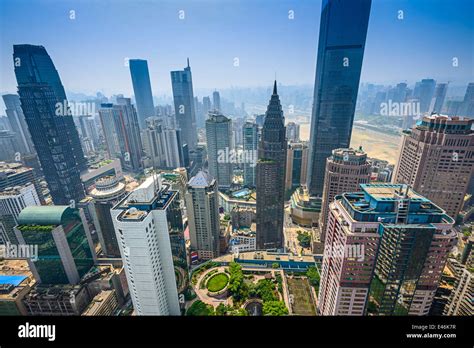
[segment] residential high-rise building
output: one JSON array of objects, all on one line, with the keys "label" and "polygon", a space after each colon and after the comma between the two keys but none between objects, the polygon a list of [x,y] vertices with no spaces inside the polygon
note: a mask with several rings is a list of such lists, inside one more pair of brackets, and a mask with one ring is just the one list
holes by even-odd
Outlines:
[{"label": "residential high-rise building", "polygon": [[474,132],[471,128],[474,120],[452,116],[436,115],[424,116],[411,130],[403,132],[400,152],[394,176],[394,182],[411,185],[415,190],[441,207],[452,217],[456,218],[462,206],[464,197],[466,193],[474,167],[473,159],[474,153]]},{"label": "residential high-rise building", "polygon": [[288,124],[286,126],[287,140],[290,142],[299,142],[300,140],[300,125],[294,122],[288,122]]},{"label": "residential high-rise building", "polygon": [[217,112],[222,112],[221,106],[221,102],[220,95],[218,91],[214,91],[213,94],[213,110]]},{"label": "residential high-rise building", "polygon": [[112,104],[108,103],[102,104],[99,113],[107,145],[109,156],[112,158],[120,158],[123,168],[130,171],[139,172],[142,167],[142,145],[137,115],[134,107],[131,103],[130,98],[119,97],[116,104]]},{"label": "residential high-rise building", "polygon": [[233,165],[231,159],[233,148],[231,142],[232,128],[232,120],[219,113],[215,112],[209,114],[209,117],[206,121],[206,134],[208,158],[208,166],[210,175],[217,180],[218,188],[228,188],[232,185]]},{"label": "residential high-rise building", "polygon": [[444,103],[446,96],[448,87],[448,83],[438,83],[435,88],[434,95],[431,101],[429,112],[430,113],[434,113],[438,114],[442,112],[443,110]]},{"label": "residential high-rise building", "polygon": [[322,4],[315,84],[310,136],[310,150],[308,166],[307,184],[310,195],[322,196],[326,161],[335,148],[349,148],[362,64],[371,5],[371,0],[350,1],[324,0]]},{"label": "residential high-rise building", "polygon": [[256,187],[256,166],[258,146],[258,125],[250,122],[246,122],[243,126],[242,130],[243,134],[243,148],[246,158],[251,158],[256,161],[253,163],[249,161],[244,162],[244,170],[243,174],[244,184],[249,187]]},{"label": "residential high-rise building", "polygon": [[366,184],[370,182],[371,168],[371,164],[367,159],[367,154],[361,149],[356,150],[352,149],[337,149],[333,151],[332,156],[328,158],[326,164],[324,185],[322,201],[322,208],[320,218],[320,240],[324,243],[328,215],[329,213],[329,206],[336,196],[346,192],[353,192],[358,191],[360,184]]},{"label": "residential high-rise building", "polygon": [[133,87],[136,102],[138,118],[140,129],[144,129],[146,126],[145,119],[149,117],[155,116],[154,106],[152,92],[149,74],[147,60],[135,59],[129,59],[129,65]]},{"label": "residential high-rise building", "polygon": [[187,144],[188,149],[190,152],[195,150],[197,143],[195,107],[193,89],[191,69],[189,65],[189,58],[188,60],[188,66],[183,70],[175,71],[171,71],[171,78],[174,102],[175,111],[176,127],[180,129],[181,131],[183,145]]},{"label": "residential high-rise building", "polygon": [[271,98],[265,115],[265,119],[258,148],[257,177],[256,181],[257,193],[256,216],[257,249],[271,249],[283,247],[283,227],[284,211],[285,189],[285,182],[287,147],[286,132],[283,113],[277,89],[277,82],[275,81]]},{"label": "residential high-rise building", "polygon": [[120,252],[110,210],[127,194],[124,183],[118,181],[115,176],[107,176],[101,178],[96,181],[95,186],[89,193],[93,200],[95,214],[92,214],[94,223],[103,254],[107,257],[120,257]]},{"label": "residential high-rise building", "polygon": [[68,206],[30,206],[23,209],[17,218],[18,224],[15,228],[15,234],[20,244],[37,245],[38,249],[37,259],[28,258],[28,263],[37,281],[46,284],[77,284],[80,280],[90,269],[94,265],[96,258],[89,229],[82,209],[73,209]]},{"label": "residential high-rise building", "polygon": [[428,315],[448,254],[456,242],[457,234],[453,228],[454,220],[430,200],[413,191],[409,186],[398,184],[362,184],[360,192],[344,193],[335,197],[334,201],[330,204],[318,302],[321,315],[363,315],[367,313],[374,315]]},{"label": "residential high-rise building", "polygon": [[40,161],[43,172],[51,193],[52,198],[55,204],[69,204],[71,200],[80,201],[84,196],[84,191],[80,179],[80,171],[86,169],[86,163],[80,143],[79,136],[68,108],[66,96],[57,71],[50,57],[43,46],[23,45],[14,45],[14,65],[21,105],[29,131]]},{"label": "residential high-rise building", "polygon": [[468,84],[462,104],[459,111],[461,116],[468,116],[466,117],[474,118],[474,83],[472,82]]},{"label": "residential high-rise building", "polygon": [[147,127],[142,133],[144,150],[149,160],[146,165],[148,167],[167,169],[174,169],[184,165],[181,142],[180,131],[166,126],[156,117],[146,119]]},{"label": "residential high-rise building", "polygon": [[204,171],[200,171],[189,181],[185,200],[187,209],[190,239],[191,243],[191,250],[198,252],[198,258],[205,260],[214,258],[219,256],[219,243],[220,227],[218,195],[217,184],[216,180]]},{"label": "residential high-rise building", "polygon": [[455,260],[450,260],[453,264],[455,281],[447,303],[444,309],[443,315],[454,316],[474,316],[474,304],[473,300],[474,296],[474,271],[472,267],[467,267],[459,263]]},{"label": "residential high-rise building", "polygon": [[138,315],[180,315],[180,310],[170,237],[171,232],[177,224],[182,227],[182,222],[179,207],[178,192],[170,189],[169,185],[162,184],[159,177],[150,176],[142,184],[114,207],[111,212],[126,274],[130,292],[134,308]]},{"label": "residential high-rise building", "polygon": [[307,143],[303,142],[289,142],[287,152],[286,170],[285,189],[287,191],[293,191],[301,185],[305,185],[307,176],[308,154],[309,149]]},{"label": "residential high-rise building", "polygon": [[6,107],[5,111],[12,129],[12,130],[17,138],[17,141],[19,145],[19,151],[23,154],[28,153],[30,154],[35,152],[34,146],[32,142],[30,133],[29,132],[21,106],[20,97],[16,94],[7,94],[2,96],[4,102]]},{"label": "residential high-rise building", "polygon": [[211,101],[209,96],[205,96],[207,97],[203,97],[203,109],[204,121],[207,119],[209,111],[213,108],[212,107]]}]

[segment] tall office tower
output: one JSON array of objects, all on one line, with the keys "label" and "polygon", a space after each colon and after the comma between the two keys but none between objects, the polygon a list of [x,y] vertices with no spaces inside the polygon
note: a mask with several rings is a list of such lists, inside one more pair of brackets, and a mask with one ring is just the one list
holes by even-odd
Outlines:
[{"label": "tall office tower", "polygon": [[156,117],[146,119],[147,127],[142,133],[143,137],[143,144],[145,152],[149,159],[147,166],[148,167],[167,169],[174,169],[184,165],[182,150],[180,135],[180,131],[166,126]]},{"label": "tall office tower", "polygon": [[212,106],[211,102],[210,97],[206,96],[207,97],[203,97],[203,107],[204,121],[207,119],[209,112],[212,108]]},{"label": "tall office tower", "polygon": [[73,118],[78,130],[82,143],[87,142],[92,146],[93,152],[100,145],[99,141],[99,137],[97,129],[97,125],[95,123],[94,116],[86,115],[81,115],[75,116]]},{"label": "tall office tower", "polygon": [[13,162],[18,159],[18,155],[22,153],[20,152],[23,148],[18,140],[19,140],[16,134],[9,130],[0,130],[0,161]]},{"label": "tall office tower", "polygon": [[472,82],[468,84],[462,104],[460,110],[462,116],[466,116],[469,117],[474,118],[474,82],[473,84]]},{"label": "tall office tower", "polygon": [[49,187],[54,204],[69,204],[72,199],[78,202],[84,197],[84,192],[80,178],[80,171],[87,168],[77,131],[71,115],[67,115],[67,106],[58,115],[58,110],[68,102],[57,71],[50,57],[42,46],[24,45],[14,45],[14,63],[19,95],[26,122],[39,158],[44,175]]},{"label": "tall office tower", "polygon": [[299,142],[300,140],[300,125],[293,122],[289,122],[286,126],[286,132],[287,140],[290,142]]},{"label": "tall office tower", "polygon": [[95,214],[92,213],[94,222],[103,254],[107,257],[120,257],[120,252],[115,232],[111,214],[111,209],[127,194],[124,183],[118,181],[115,176],[108,176],[98,179],[95,183],[95,187],[91,190],[90,195],[93,200]]},{"label": "tall office tower", "polygon": [[442,112],[443,107],[446,96],[448,85],[447,83],[438,83],[435,89],[433,98],[432,98],[429,110],[429,114],[434,113],[438,114]]},{"label": "tall office tower", "polygon": [[256,172],[257,176],[256,180],[257,194],[256,212],[257,228],[256,232],[257,244],[257,249],[270,249],[283,247],[283,227],[284,209],[285,189],[286,155],[287,149],[286,132],[283,113],[279,97],[277,93],[277,82],[275,81],[271,98],[265,115],[265,119],[258,149],[258,159]]},{"label": "tall office tower", "polygon": [[23,186],[32,183],[35,187],[38,196],[42,205],[45,203],[44,198],[39,181],[35,175],[34,170],[19,163],[4,163],[0,162],[0,190],[3,190],[8,187]]},{"label": "tall office tower", "polygon": [[452,228],[455,222],[444,211],[432,202],[414,191],[408,185],[392,184],[361,184],[361,192],[344,193],[335,197],[334,201],[330,203],[319,296],[319,310],[322,315],[362,315],[368,313],[378,315],[427,315],[439,282],[441,274],[449,253],[456,242],[456,231]]},{"label": "tall office tower", "polygon": [[403,132],[400,152],[394,177],[394,182],[411,185],[413,189],[431,200],[445,210],[451,217],[456,218],[461,208],[473,170],[474,165],[472,161],[474,154],[474,131],[471,130],[474,120],[470,119],[440,115],[426,116],[409,131]]},{"label": "tall office tower", "polygon": [[258,146],[258,127],[256,123],[246,122],[243,126],[242,130],[243,132],[243,149],[246,154],[246,158],[252,158],[256,161],[253,163],[247,160],[244,164],[244,170],[243,174],[244,180],[244,185],[251,187],[256,187],[256,166]]},{"label": "tall office tower", "polygon": [[183,224],[180,220],[178,193],[169,189],[169,185],[163,185],[158,177],[147,177],[144,182],[127,197],[114,207],[111,212],[120,249],[134,308],[138,315],[180,315],[180,310],[170,238],[170,233],[176,224]]},{"label": "tall office tower", "polygon": [[144,129],[146,126],[145,119],[149,117],[155,116],[155,112],[152,93],[147,61],[139,59],[130,59],[129,64],[133,87],[136,102],[139,125],[140,129]]},{"label": "tall office tower", "polygon": [[190,238],[191,242],[191,250],[198,252],[198,258],[205,260],[214,258],[219,256],[219,243],[220,227],[218,195],[217,184],[216,180],[204,171],[199,171],[189,182],[187,186],[186,203],[188,217]]},{"label": "tall office tower", "polygon": [[25,119],[25,117],[21,108],[20,97],[16,94],[7,94],[2,96],[4,102],[6,107],[5,111],[12,129],[16,136],[20,147],[20,151],[22,154],[29,153],[27,154],[35,153],[34,145],[33,145],[29,131]]},{"label": "tall office tower", "polygon": [[176,127],[180,129],[181,131],[183,145],[187,144],[189,152],[194,151],[197,145],[197,138],[196,123],[195,108],[191,70],[188,58],[188,66],[183,70],[171,72],[171,78],[174,102],[175,111]]},{"label": "tall office tower", "polygon": [[452,262],[454,267],[453,274],[455,281],[451,293],[444,309],[443,315],[452,316],[474,316],[474,304],[473,300],[474,296],[474,271],[472,267],[467,267],[459,263],[454,259],[450,259],[449,262]]},{"label": "tall office tower", "polygon": [[198,97],[195,97],[194,99],[195,103],[195,107],[196,123],[197,127],[202,128],[205,126],[205,122],[206,116],[203,111],[203,103],[200,102]]},{"label": "tall office tower", "polygon": [[216,179],[219,188],[225,189],[231,187],[233,173],[232,152],[233,148],[231,143],[232,135],[231,129],[232,123],[230,119],[219,113],[215,112],[210,114],[208,119],[206,121],[206,137],[208,152],[208,163],[210,175]]},{"label": "tall office tower", "polygon": [[333,151],[332,156],[327,159],[326,167],[320,219],[320,240],[324,243],[329,211],[329,206],[336,196],[346,192],[353,192],[358,191],[360,184],[366,184],[370,182],[371,168],[371,164],[367,159],[367,154],[361,149],[356,150],[352,149],[337,149]]},{"label": "tall office tower", "polygon": [[420,103],[420,112],[423,113],[429,112],[430,104],[434,94],[435,93],[436,81],[432,79],[424,79],[420,81],[418,92],[418,96]]},{"label": "tall office tower", "polygon": [[28,263],[36,280],[40,283],[49,284],[77,284],[84,275],[89,271],[96,261],[96,257],[89,229],[82,209],[73,209],[68,206],[30,206],[23,209],[17,218],[18,224],[15,228],[15,233],[20,244],[38,245],[38,254],[36,259],[28,258]]},{"label": "tall office tower", "polygon": [[99,113],[107,145],[109,156],[112,158],[120,158],[124,169],[139,173],[142,167],[142,145],[137,115],[134,107],[131,103],[130,98],[117,97],[117,104],[109,104],[111,103],[102,104]]},{"label": "tall office tower", "polygon": [[308,154],[309,150],[306,142],[288,142],[286,168],[285,191],[293,191],[297,188],[306,183],[307,168],[308,162]]},{"label": "tall office tower", "polygon": [[330,156],[333,149],[349,147],[359,84],[371,4],[371,0],[348,1],[330,0],[324,0],[322,4],[315,84],[310,136],[310,150],[308,167],[307,184],[309,193],[314,196],[322,196],[323,188],[326,159]]},{"label": "tall office tower", "polygon": [[28,206],[37,206],[41,205],[38,195],[34,186],[32,183],[29,183],[24,185],[7,188],[1,191],[0,192],[0,215],[12,215],[15,220],[23,209]]},{"label": "tall office tower", "polygon": [[213,94],[213,110],[218,112],[222,112],[221,107],[221,102],[220,95],[218,91],[214,91]]}]

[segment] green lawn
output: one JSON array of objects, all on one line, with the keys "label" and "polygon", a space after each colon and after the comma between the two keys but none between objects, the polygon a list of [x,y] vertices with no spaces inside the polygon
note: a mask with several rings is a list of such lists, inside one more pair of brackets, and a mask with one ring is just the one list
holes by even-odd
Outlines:
[{"label": "green lawn", "polygon": [[207,285],[207,289],[211,292],[217,292],[225,288],[229,281],[229,277],[227,274],[223,273],[219,273],[214,275],[208,280]]},{"label": "green lawn", "polygon": [[316,315],[315,308],[311,297],[309,281],[305,278],[287,278],[287,282],[291,299],[290,300],[294,315],[312,316]]}]

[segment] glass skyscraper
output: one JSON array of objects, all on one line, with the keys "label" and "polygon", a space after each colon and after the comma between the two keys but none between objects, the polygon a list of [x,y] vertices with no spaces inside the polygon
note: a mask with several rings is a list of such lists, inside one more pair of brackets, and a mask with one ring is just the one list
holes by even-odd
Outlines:
[{"label": "glass skyscraper", "polygon": [[58,73],[51,59],[43,46],[25,45],[14,45],[14,59],[15,73],[18,85],[18,92],[26,122],[44,174],[50,190],[52,198],[55,204],[69,204],[73,199],[78,203],[84,196],[84,192],[80,178],[80,171],[86,168],[86,163],[78,134],[72,116],[67,114],[68,108],[61,113],[57,113],[59,105],[67,105],[67,98]]},{"label": "glass skyscraper", "polygon": [[149,117],[155,116],[151,85],[147,61],[139,59],[130,59],[129,64],[135,98],[140,128],[142,129],[146,128],[146,124],[145,119]]},{"label": "glass skyscraper", "polygon": [[322,196],[326,160],[335,148],[349,148],[362,64],[371,4],[371,0],[340,1],[336,0],[323,0],[320,28],[313,106],[311,122],[310,151],[307,176],[309,193],[315,196]]},{"label": "glass skyscraper", "polygon": [[197,143],[197,135],[195,113],[195,106],[192,81],[191,69],[189,65],[189,59],[188,64],[184,70],[175,71],[171,71],[171,78],[174,102],[176,126],[181,129],[182,140],[183,144],[187,144],[188,149],[190,152],[195,150]]}]

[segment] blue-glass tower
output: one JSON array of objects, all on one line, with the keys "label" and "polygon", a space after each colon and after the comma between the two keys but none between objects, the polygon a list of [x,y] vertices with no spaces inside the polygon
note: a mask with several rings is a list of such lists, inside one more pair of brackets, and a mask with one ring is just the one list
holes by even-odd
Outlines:
[{"label": "blue-glass tower", "polygon": [[136,102],[138,118],[140,127],[140,129],[146,129],[146,124],[145,119],[149,117],[155,116],[151,85],[147,61],[139,59],[129,59],[129,64],[133,87]]},{"label": "blue-glass tower", "polygon": [[323,0],[322,5],[319,40],[310,136],[310,148],[308,166],[308,188],[311,195],[322,196],[326,161],[335,148],[349,148],[362,64],[371,4],[371,0]]}]

